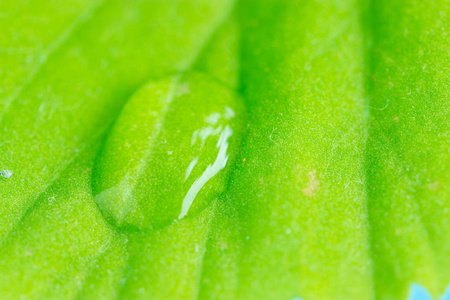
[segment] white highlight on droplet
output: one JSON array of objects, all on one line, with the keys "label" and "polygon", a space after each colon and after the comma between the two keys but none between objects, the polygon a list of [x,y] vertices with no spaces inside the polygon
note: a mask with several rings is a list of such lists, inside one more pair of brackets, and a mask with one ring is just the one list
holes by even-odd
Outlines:
[{"label": "white highlight on droplet", "polygon": [[0,176],[5,178],[7,179],[11,177],[12,177],[13,173],[11,170],[0,170]]},{"label": "white highlight on droplet", "polygon": [[213,113],[205,118],[205,122],[212,125],[216,125],[220,118],[221,118],[221,114],[217,112]]},{"label": "white highlight on droplet", "polygon": [[198,157],[195,157],[190,163],[187,169],[186,168],[185,180],[185,182],[191,173],[193,169],[197,163],[198,161]]},{"label": "white highlight on droplet", "polygon": [[224,116],[226,120],[227,118],[227,120],[235,117],[235,113],[234,110],[227,106],[226,108],[225,106],[225,111]]},{"label": "white highlight on droplet", "polygon": [[213,136],[217,135],[222,131],[222,127],[220,124],[217,128],[211,127],[213,126],[208,126],[194,132],[191,141],[191,145],[195,144],[198,138],[201,140],[201,145],[200,149],[202,149],[205,144],[207,138]]},{"label": "white highlight on droplet", "polygon": [[221,133],[218,142],[216,146],[219,150],[217,157],[213,164],[208,166],[201,176],[193,183],[183,200],[181,212],[178,218],[179,220],[186,216],[195,198],[203,186],[213,177],[221,170],[225,167],[228,159],[227,151],[228,147],[228,139],[232,136],[233,132],[231,128],[227,125]]}]

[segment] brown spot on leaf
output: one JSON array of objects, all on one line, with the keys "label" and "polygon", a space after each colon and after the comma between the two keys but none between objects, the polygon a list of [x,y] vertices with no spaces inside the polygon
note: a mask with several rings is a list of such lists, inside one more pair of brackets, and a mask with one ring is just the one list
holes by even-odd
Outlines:
[{"label": "brown spot on leaf", "polygon": [[176,96],[179,97],[183,96],[183,95],[191,93],[190,92],[189,83],[187,82],[180,84],[176,93]]},{"label": "brown spot on leaf", "polygon": [[438,190],[440,184],[439,181],[437,181],[427,184],[428,189],[430,189],[432,191],[437,191],[437,188]]},{"label": "brown spot on leaf", "polygon": [[228,244],[222,241],[219,243],[220,250],[221,249],[223,251],[228,249]]},{"label": "brown spot on leaf", "polygon": [[318,189],[320,184],[319,180],[317,178],[316,174],[316,170],[314,170],[308,173],[308,182],[307,187],[305,187],[302,191],[305,196],[312,197],[314,196]]},{"label": "brown spot on leaf", "polygon": [[370,76],[373,80],[373,81],[377,83],[378,81],[375,77],[375,76],[369,73],[366,73],[366,75]]}]

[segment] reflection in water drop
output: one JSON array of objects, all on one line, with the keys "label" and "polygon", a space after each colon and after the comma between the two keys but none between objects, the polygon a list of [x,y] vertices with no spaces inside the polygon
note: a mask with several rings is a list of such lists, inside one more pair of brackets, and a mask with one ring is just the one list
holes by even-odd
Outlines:
[{"label": "reflection in water drop", "polygon": [[202,149],[205,144],[206,140],[208,137],[218,135],[222,130],[222,126],[220,125],[216,128],[209,126],[205,127],[199,130],[196,130],[193,135],[191,141],[191,145],[195,144],[198,138],[201,140],[201,145],[200,149]]},{"label": "reflection in water drop", "polygon": [[[209,164],[200,177],[196,179],[188,191],[182,202],[182,207],[178,219],[181,219],[186,216],[195,198],[205,184],[221,170],[225,167],[228,160],[227,150],[228,148],[228,139],[233,135],[233,130],[227,124],[224,129],[220,123],[217,127],[207,126],[195,131],[192,136],[191,145],[194,145],[200,138],[200,149],[202,149],[206,142],[207,138],[220,135],[216,146],[219,150],[216,158],[213,164]],[[226,120],[234,118],[235,113],[231,108],[227,106],[223,114],[215,112],[204,118],[206,123],[212,125],[216,125],[222,117]],[[187,179],[196,165],[197,165],[199,158],[195,157],[190,163],[186,170],[185,177],[185,182]]]},{"label": "reflection in water drop", "polygon": [[186,168],[185,180],[185,182],[191,173],[193,169],[197,163],[198,161],[198,157],[195,157],[190,163],[187,169]]},{"label": "reflection in water drop", "polygon": [[228,159],[227,151],[228,147],[228,140],[233,133],[232,129],[227,125],[221,133],[218,141],[217,146],[219,149],[217,157],[213,164],[208,166],[201,176],[193,183],[183,200],[181,212],[178,219],[182,219],[186,215],[196,196],[201,189],[206,183],[210,179],[214,176],[221,170],[225,167]]},{"label": "reflection in water drop", "polygon": [[213,125],[217,124],[217,123],[219,120],[221,116],[221,114],[216,112],[217,113],[213,113],[205,118],[205,121],[209,124]]},{"label": "reflection in water drop", "polygon": [[226,108],[225,106],[225,111],[224,115],[225,119],[229,120],[230,119],[235,117],[235,113],[231,108],[227,106]]}]

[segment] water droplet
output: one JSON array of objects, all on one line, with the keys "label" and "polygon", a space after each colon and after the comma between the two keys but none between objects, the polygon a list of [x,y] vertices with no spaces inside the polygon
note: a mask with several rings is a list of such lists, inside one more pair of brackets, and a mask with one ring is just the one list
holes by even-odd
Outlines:
[{"label": "water droplet", "polygon": [[[228,166],[237,151],[239,134],[242,128],[240,97],[233,91],[217,82],[206,75],[190,71],[187,75],[163,79],[146,85],[130,99],[108,136],[93,172],[93,189],[96,201],[108,219],[119,225],[130,225],[141,228],[158,227],[172,223],[176,219],[180,219],[203,210],[209,202],[223,192],[230,169]],[[178,89],[183,86],[189,86],[189,93],[178,93]]]},{"label": "water droplet", "polygon": [[0,176],[7,179],[11,178],[13,174],[13,171],[4,169],[2,170],[0,170]]}]

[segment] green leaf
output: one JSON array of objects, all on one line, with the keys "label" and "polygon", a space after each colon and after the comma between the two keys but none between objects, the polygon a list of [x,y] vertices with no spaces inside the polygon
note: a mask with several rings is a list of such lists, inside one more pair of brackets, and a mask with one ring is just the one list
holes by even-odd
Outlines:
[{"label": "green leaf", "polygon": [[[52,37],[58,40],[54,49],[43,50],[47,56],[44,61],[34,66],[37,70],[33,73],[26,73],[14,80],[13,86],[6,90],[18,90],[7,94],[0,117],[0,153],[1,169],[13,171],[13,177],[0,181],[0,216],[3,224],[0,229],[0,242],[35,200],[84,148],[93,141],[100,139],[115,118],[127,97],[148,78],[185,70],[191,65],[207,39],[228,13],[231,1],[210,2],[206,0],[161,2],[157,1],[130,1],[114,0],[102,2],[81,11],[73,29]],[[5,47],[15,46],[16,27],[3,26],[6,30],[4,39]],[[9,18],[15,11],[15,5],[10,5],[1,10]],[[7,67],[19,77],[18,63],[11,63]],[[5,76],[0,85],[7,85],[11,79]],[[30,10],[23,10],[24,17],[30,14]],[[27,31],[32,24],[22,30]]]},{"label": "green leaf", "polygon": [[240,10],[243,37],[242,81],[249,117],[249,131],[244,139],[240,157],[247,159],[237,165],[233,181],[225,197],[228,204],[236,210],[236,220],[239,224],[240,251],[238,280],[239,284],[238,299],[291,299],[298,297],[305,299],[370,299],[373,294],[365,191],[364,154],[366,103],[364,85],[364,62],[365,44],[361,22],[361,7],[358,1],[329,1],[325,2],[307,1],[241,1]]},{"label": "green leaf", "polygon": [[213,203],[193,218],[188,218],[159,230],[138,234],[131,237],[132,243],[130,248],[132,253],[129,263],[130,273],[128,279],[122,289],[120,295],[124,299],[198,299],[200,287],[199,283],[203,270],[203,258],[206,248],[212,220],[215,215],[217,203]]},{"label": "green leaf", "polygon": [[[4,245],[0,250],[0,285],[3,299],[35,299],[39,298],[52,299],[75,299],[83,285],[90,272],[98,261],[109,259],[112,255],[114,259],[100,270],[105,273],[102,278],[103,282],[113,281],[109,288],[115,288],[118,283],[112,279],[123,275],[115,273],[118,265],[122,266],[126,257],[126,238],[114,232],[113,228],[103,219],[93,200],[90,184],[93,151],[89,152],[86,160],[74,162],[66,173],[45,192],[40,196],[32,210],[25,214],[16,229],[12,231]],[[112,296],[101,290],[97,289],[93,291],[97,295]],[[89,279],[89,284],[95,284],[95,280]],[[113,270],[107,272],[108,267]]]},{"label": "green leaf", "polygon": [[406,299],[447,297],[450,274],[449,157],[449,24],[450,4],[445,0],[418,1],[356,0],[236,0],[151,0],[69,1],[6,0],[0,3],[0,220],[0,299]]},{"label": "green leaf", "polygon": [[448,34],[448,15],[450,11],[449,3],[445,1],[435,1],[428,3],[403,1],[388,5],[385,1],[374,2],[372,17],[371,77],[369,77],[371,101],[370,106],[370,127],[367,150],[368,203],[374,264],[374,280],[377,293],[381,299],[405,298],[410,282],[418,282],[427,288],[436,300],[443,292],[450,280],[450,237],[448,233],[450,226],[450,175],[448,171],[450,167],[449,143],[450,115],[448,96],[450,89],[448,45],[450,41]]},{"label": "green leaf", "polygon": [[18,94],[23,87],[30,82],[42,66],[46,63],[49,56],[61,46],[77,27],[88,19],[97,8],[101,1],[78,0],[63,6],[57,1],[40,2],[36,1],[3,1],[0,5],[0,25],[2,32],[0,43],[1,86],[0,91],[0,114],[2,114],[7,103]]}]

